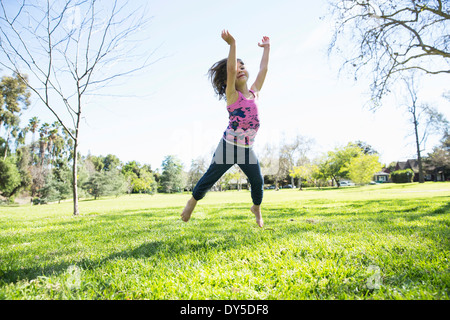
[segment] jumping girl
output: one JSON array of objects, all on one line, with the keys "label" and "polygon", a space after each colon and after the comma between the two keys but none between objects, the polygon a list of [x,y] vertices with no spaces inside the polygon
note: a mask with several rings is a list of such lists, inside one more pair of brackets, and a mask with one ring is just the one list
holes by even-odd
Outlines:
[{"label": "jumping girl", "polygon": [[253,205],[250,210],[255,215],[258,226],[263,228],[263,221],[261,211],[261,205],[263,197],[263,178],[258,160],[252,148],[255,137],[260,125],[258,115],[257,101],[267,73],[268,68],[270,45],[270,40],[266,35],[258,45],[264,49],[259,72],[254,83],[249,90],[247,83],[249,75],[242,60],[236,58],[236,41],[227,30],[223,30],[221,37],[228,44],[230,48],[228,57],[214,64],[209,71],[209,76],[219,100],[225,98],[229,115],[229,124],[214,154],[213,159],[207,171],[194,187],[191,199],[187,203],[181,215],[183,221],[188,222],[198,201],[202,199],[206,193],[220,178],[223,174],[235,164],[239,165],[250,181]]}]

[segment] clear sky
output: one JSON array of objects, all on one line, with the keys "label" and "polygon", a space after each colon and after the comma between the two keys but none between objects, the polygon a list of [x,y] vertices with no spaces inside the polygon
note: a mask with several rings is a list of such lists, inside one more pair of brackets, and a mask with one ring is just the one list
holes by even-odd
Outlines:
[{"label": "clear sky", "polygon": [[[237,55],[245,62],[250,73],[249,87],[258,71],[262,50],[257,44],[265,34],[271,38],[271,52],[268,75],[260,96],[260,113],[261,127],[255,142],[257,153],[267,143],[277,145],[283,137],[288,140],[298,134],[312,138],[315,142],[313,151],[316,155],[357,140],[366,142],[379,152],[383,163],[414,158],[415,148],[404,107],[400,106],[401,97],[389,97],[376,113],[363,108],[368,98],[368,82],[362,78],[356,84],[350,76],[338,76],[339,66],[334,59],[326,56],[331,34],[330,22],[326,20],[327,10],[326,1],[284,0],[211,1],[203,0],[139,0],[146,4],[152,18],[142,48],[156,50],[153,56],[156,62],[143,73],[118,81],[114,87],[102,90],[102,95],[88,98],[81,130],[80,150],[82,154],[105,155],[114,154],[124,162],[134,160],[158,168],[166,155],[178,155],[188,171],[192,159],[210,156],[228,123],[228,116],[224,102],[217,99],[206,74],[213,63],[227,56],[229,47],[220,37],[221,29],[228,29],[237,41]],[[440,96],[448,86],[448,76],[435,76],[422,83],[420,97],[434,105],[450,119],[449,103]],[[39,103],[34,102],[24,117],[37,116],[49,122],[55,121]],[[430,148],[437,143],[438,137],[427,144]]]}]

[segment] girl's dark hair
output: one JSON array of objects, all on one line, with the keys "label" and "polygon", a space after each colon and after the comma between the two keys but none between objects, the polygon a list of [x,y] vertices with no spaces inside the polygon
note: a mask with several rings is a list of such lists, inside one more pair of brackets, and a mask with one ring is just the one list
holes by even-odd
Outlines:
[{"label": "girl's dark hair", "polygon": [[[226,95],[227,71],[227,57],[217,62],[209,69],[208,74],[210,80],[213,86],[215,93],[219,96],[219,100],[224,99],[226,100]],[[241,62],[243,60],[236,59]]]}]

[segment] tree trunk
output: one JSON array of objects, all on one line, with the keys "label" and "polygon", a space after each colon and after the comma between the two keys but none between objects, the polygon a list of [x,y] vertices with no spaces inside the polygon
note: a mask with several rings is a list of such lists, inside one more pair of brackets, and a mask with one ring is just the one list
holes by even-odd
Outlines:
[{"label": "tree trunk", "polygon": [[332,178],[335,182],[337,187],[340,188],[340,184],[336,176],[332,175]]},{"label": "tree trunk", "polygon": [[77,81],[78,103],[78,111],[76,121],[75,134],[73,156],[73,199],[74,209],[73,216],[79,216],[78,197],[78,184],[77,180],[78,176],[78,170],[77,166],[78,158],[78,153],[77,148],[78,150],[79,129],[81,117],[81,102],[80,85]]},{"label": "tree trunk", "polygon": [[419,169],[419,183],[424,183],[424,177],[422,160],[420,150],[420,146],[418,141],[417,126],[415,129],[416,140],[417,150],[418,163]]},{"label": "tree trunk", "polygon": [[418,122],[416,116],[416,112],[415,105],[412,107],[414,108],[412,114],[413,112],[413,118],[415,134],[416,146],[417,150],[417,154],[419,170],[419,183],[424,183],[424,178],[422,160],[420,150],[420,146],[418,132]]},{"label": "tree trunk", "polygon": [[7,157],[7,153],[9,145],[8,140],[9,142],[10,132],[8,132],[7,137],[5,143],[5,147],[4,158],[3,160],[5,161]]},{"label": "tree trunk", "polygon": [[74,216],[78,216],[79,215],[78,202],[78,189],[77,178],[78,174],[77,165],[77,160],[78,156],[77,155],[78,137],[77,137],[74,143],[73,167],[73,184],[72,182],[73,190],[73,196],[74,210],[73,214]]}]

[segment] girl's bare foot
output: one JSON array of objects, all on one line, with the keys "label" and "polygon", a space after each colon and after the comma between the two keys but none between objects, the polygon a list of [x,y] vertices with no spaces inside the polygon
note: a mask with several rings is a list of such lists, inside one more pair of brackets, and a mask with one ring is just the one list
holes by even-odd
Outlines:
[{"label": "girl's bare foot", "polygon": [[181,215],[181,219],[185,222],[188,222],[195,207],[197,203],[197,199],[196,201],[195,198],[192,197],[187,203]]},{"label": "girl's bare foot", "polygon": [[258,226],[262,228],[264,224],[263,225],[263,221],[261,213],[261,206],[259,205],[253,205],[251,208],[251,210],[254,214],[256,218],[256,222],[258,225]]}]

